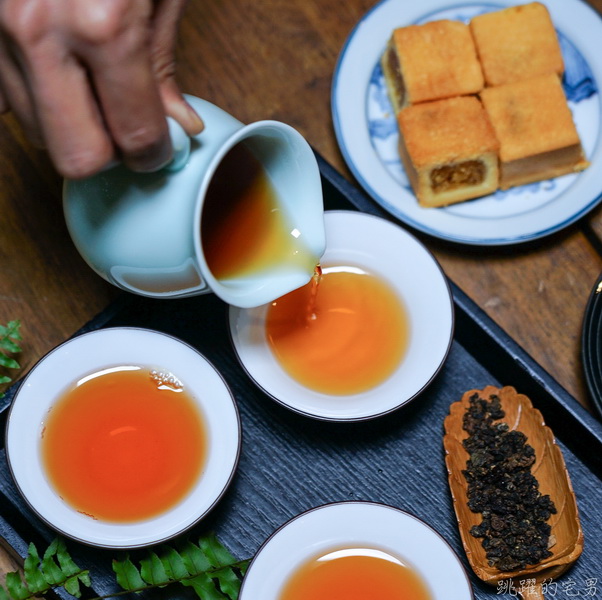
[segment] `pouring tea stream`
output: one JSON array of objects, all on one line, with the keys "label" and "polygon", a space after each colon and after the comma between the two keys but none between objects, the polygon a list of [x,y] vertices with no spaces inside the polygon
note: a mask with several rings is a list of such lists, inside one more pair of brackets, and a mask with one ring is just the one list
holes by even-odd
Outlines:
[{"label": "pouring tea stream", "polygon": [[[86,179],[64,181],[63,204],[67,227],[77,249],[89,265],[106,280],[126,291],[155,298],[177,298],[212,292],[230,305],[246,308],[265,304],[307,283],[325,250],[324,212],[320,174],[315,155],[306,140],[293,128],[281,122],[268,120],[244,125],[214,104],[188,95],[188,100],[203,117],[205,130],[190,139],[173,123],[169,123],[175,157],[171,164],[155,173],[135,173],[120,165]],[[224,261],[230,265],[220,274]]]}]

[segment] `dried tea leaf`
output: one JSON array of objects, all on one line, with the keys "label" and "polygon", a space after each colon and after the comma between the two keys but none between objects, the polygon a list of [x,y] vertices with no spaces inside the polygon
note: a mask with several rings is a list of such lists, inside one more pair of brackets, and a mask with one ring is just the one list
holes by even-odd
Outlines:
[{"label": "dried tea leaf", "polygon": [[[530,578],[539,582],[558,576],[571,566],[581,553],[583,546],[583,536],[580,524],[576,500],[561,452],[550,429],[545,424],[541,413],[533,407],[529,399],[511,387],[496,388],[488,385],[484,390],[471,390],[465,393],[461,401],[452,404],[444,423],[444,443],[449,484],[463,545],[470,564],[478,577],[488,583],[495,585],[499,581],[509,578],[516,580]],[[487,399],[493,395],[499,396],[504,416],[502,420],[512,430],[520,431],[526,435],[528,442],[535,450],[535,461],[530,470],[538,481],[541,494],[550,496],[558,511],[549,518],[554,545],[550,547],[551,556],[539,563],[517,571],[505,572],[490,566],[480,540],[470,535],[470,530],[481,523],[481,515],[470,510],[468,503],[466,478],[463,474],[469,455],[462,442],[469,436],[463,428],[463,417],[469,405],[470,397],[476,393]]]}]

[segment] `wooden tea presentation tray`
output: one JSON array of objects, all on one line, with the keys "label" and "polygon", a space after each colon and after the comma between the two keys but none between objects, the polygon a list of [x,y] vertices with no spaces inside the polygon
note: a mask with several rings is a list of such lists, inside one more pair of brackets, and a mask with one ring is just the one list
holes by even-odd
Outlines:
[{"label": "wooden tea presentation tray", "polygon": [[[548,598],[572,598],[578,591],[582,597],[602,589],[602,425],[529,357],[451,282],[455,308],[455,336],[447,361],[431,385],[420,396],[395,413],[373,421],[342,424],[313,421],[282,408],[256,388],[237,361],[227,329],[227,306],[213,295],[177,300],[153,300],[126,294],[83,328],[82,332],[109,326],[133,326],[155,329],[177,336],[202,352],[223,375],[238,404],[244,433],[240,464],[231,487],[211,515],[191,532],[192,537],[212,530],[238,559],[250,558],[270,534],[289,519],[312,507],[335,501],[362,500],[391,504],[424,520],[444,537],[461,559],[471,581],[476,599],[502,598],[501,591],[479,580],[470,568],[461,543],[448,484],[443,445],[443,422],[451,407],[467,390],[508,385],[529,396],[557,437],[576,494],[584,537],[584,551],[572,569],[550,584]],[[31,541],[44,550],[56,534],[31,513],[12,483],[3,448],[0,452],[0,535],[23,558]],[[395,220],[320,159],[326,209],[357,209]],[[111,564],[115,551],[99,550],[67,541],[70,552],[82,568],[90,568],[96,595],[116,590]],[[2,426],[17,384],[0,401]]]}]

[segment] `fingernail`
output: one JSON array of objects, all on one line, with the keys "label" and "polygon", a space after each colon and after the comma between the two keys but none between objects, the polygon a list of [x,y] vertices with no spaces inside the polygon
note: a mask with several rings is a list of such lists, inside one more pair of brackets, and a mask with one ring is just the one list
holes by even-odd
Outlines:
[{"label": "fingernail", "polygon": [[204,122],[198,113],[187,103],[186,105],[188,110],[190,123],[191,123],[191,131],[187,132],[191,135],[195,135],[202,132],[204,129]]},{"label": "fingernail", "polygon": [[202,119],[199,115],[188,102],[184,102],[172,107],[170,115],[179,122],[189,136],[193,136],[202,132],[204,128],[204,123]]}]

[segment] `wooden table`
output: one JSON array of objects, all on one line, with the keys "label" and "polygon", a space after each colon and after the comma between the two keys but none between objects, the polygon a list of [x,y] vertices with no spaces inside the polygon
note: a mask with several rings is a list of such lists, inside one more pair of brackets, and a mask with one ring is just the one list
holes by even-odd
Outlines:
[{"label": "wooden table", "polygon": [[[295,126],[318,152],[347,177],[352,179],[340,154],[333,131],[330,102],[331,80],[338,55],[353,26],[375,3],[371,0],[274,0],[259,2],[252,0],[194,0],[189,6],[182,26],[179,48],[179,78],[183,90],[217,104],[245,123],[261,119],[277,119]],[[31,148],[10,115],[0,121],[0,324],[16,318],[22,322],[23,351],[20,357],[22,376],[43,354],[66,338],[111,302],[118,292],[89,269],[75,250],[65,228],[61,205],[61,182],[44,154]],[[602,269],[602,209],[598,208],[577,224],[560,233],[540,241],[503,248],[476,248],[440,242],[427,236],[419,236],[437,257],[447,275],[549,372],[582,404],[589,405],[580,356],[581,323],[588,296]],[[588,0],[601,13],[602,0]]]}]

